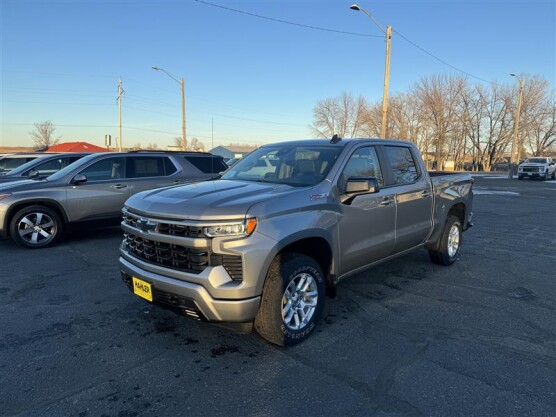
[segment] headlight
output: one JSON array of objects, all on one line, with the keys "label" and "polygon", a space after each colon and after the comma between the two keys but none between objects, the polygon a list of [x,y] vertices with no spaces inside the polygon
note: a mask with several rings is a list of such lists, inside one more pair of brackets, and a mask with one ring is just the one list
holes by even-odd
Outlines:
[{"label": "headlight", "polygon": [[0,200],[2,200],[11,196],[13,194],[7,193],[3,194],[0,194]]},{"label": "headlight", "polygon": [[522,166],[518,166],[518,171],[522,171],[523,169],[523,167]]},{"label": "headlight", "polygon": [[257,218],[249,218],[243,222],[225,223],[217,225],[209,226],[205,227],[203,231],[206,237],[211,237],[236,236],[247,236],[251,234],[255,229],[257,224]]}]

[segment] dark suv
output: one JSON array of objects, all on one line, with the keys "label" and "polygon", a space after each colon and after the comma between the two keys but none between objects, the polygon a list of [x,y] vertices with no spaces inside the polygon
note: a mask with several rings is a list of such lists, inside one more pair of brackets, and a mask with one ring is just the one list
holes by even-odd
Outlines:
[{"label": "dark suv", "polygon": [[55,173],[83,157],[90,154],[88,153],[66,153],[62,154],[43,154],[39,157],[23,164],[7,173],[0,176],[0,183],[19,181],[29,179],[43,179]]},{"label": "dark suv", "polygon": [[123,153],[100,153],[88,155],[45,179],[20,181],[10,184],[0,184],[0,237],[11,236],[15,242],[26,248],[39,248],[51,245],[59,238],[64,227],[71,223],[95,220],[119,219],[125,200],[135,193],[151,189],[212,179],[227,168],[223,158],[209,153],[188,152],[139,151]]}]

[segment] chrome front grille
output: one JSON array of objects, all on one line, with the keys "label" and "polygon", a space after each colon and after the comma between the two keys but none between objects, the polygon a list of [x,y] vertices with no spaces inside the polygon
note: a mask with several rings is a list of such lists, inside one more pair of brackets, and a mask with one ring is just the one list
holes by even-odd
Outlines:
[{"label": "chrome front grille", "polygon": [[197,274],[202,272],[209,264],[209,254],[207,250],[186,247],[180,245],[161,242],[146,239],[130,233],[124,233],[125,243],[129,251],[135,256],[150,263],[183,271]]},{"label": "chrome front grille", "polygon": [[[123,223],[129,228],[124,228],[124,242],[130,254],[142,260],[151,264],[196,274],[203,272],[208,266],[223,266],[232,280],[240,283],[243,279],[243,268],[242,257],[238,255],[228,255],[211,253],[210,242],[203,234],[202,227],[188,224],[171,223],[163,220],[147,218],[130,213],[124,208]],[[192,242],[185,239],[177,239],[173,237],[180,238],[201,239],[207,242],[200,247],[197,243],[194,247],[179,244],[183,241]],[[158,239],[168,241],[162,242],[154,239]],[[173,238],[164,237],[160,235],[171,236]]]},{"label": "chrome front grille", "polygon": [[522,169],[523,172],[536,173],[540,171],[539,167],[537,166],[524,166]]},{"label": "chrome front grille", "polygon": [[154,232],[166,235],[193,238],[204,238],[202,227],[187,225],[183,225],[172,223],[153,221],[152,222],[144,218],[125,213],[123,217],[124,223],[134,228],[141,229],[143,228],[143,224],[152,224]]}]

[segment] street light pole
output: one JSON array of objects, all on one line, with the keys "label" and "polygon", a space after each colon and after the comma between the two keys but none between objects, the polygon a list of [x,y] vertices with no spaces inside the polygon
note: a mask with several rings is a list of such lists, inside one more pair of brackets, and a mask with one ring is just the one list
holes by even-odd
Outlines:
[{"label": "street light pole", "polygon": [[161,68],[152,65],[152,69],[163,72],[171,78],[180,84],[181,91],[182,107],[182,151],[186,151],[187,146],[186,129],[186,113],[185,90],[185,85],[183,76],[179,80],[167,71]]},{"label": "street light pole", "polygon": [[385,31],[379,23],[374,19],[370,13],[356,4],[352,4],[349,9],[362,12],[385,34],[386,40],[386,49],[385,66],[384,79],[383,94],[382,111],[381,134],[381,138],[386,138],[387,128],[388,97],[389,80],[390,70],[390,59],[392,27],[388,24]]},{"label": "street light pole", "polygon": [[515,156],[516,147],[518,144],[518,136],[520,116],[522,100],[523,88],[523,80],[518,76],[514,73],[511,73],[510,75],[517,78],[519,82],[519,89],[518,102],[514,125],[514,130],[512,142],[510,160],[508,178],[513,178],[513,174],[515,166],[514,156]]}]

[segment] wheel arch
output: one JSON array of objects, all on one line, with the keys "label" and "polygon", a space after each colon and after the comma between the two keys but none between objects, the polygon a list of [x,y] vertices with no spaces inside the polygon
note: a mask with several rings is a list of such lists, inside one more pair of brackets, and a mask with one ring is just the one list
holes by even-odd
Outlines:
[{"label": "wheel arch", "polygon": [[4,229],[9,237],[10,233],[10,224],[13,217],[17,212],[26,207],[36,205],[41,206],[45,206],[55,211],[60,217],[64,224],[69,222],[69,219],[65,211],[61,205],[54,200],[46,199],[34,199],[30,200],[20,201],[11,206],[7,212],[4,221]]},{"label": "wheel arch", "polygon": [[444,228],[446,222],[449,216],[453,215],[457,217],[462,225],[462,229],[466,231],[467,225],[467,212],[468,208],[464,201],[459,200],[448,209],[445,216],[442,222],[439,222],[433,233],[426,244],[426,248],[430,250],[437,250]]},{"label": "wheel arch", "polygon": [[273,258],[282,254],[289,253],[298,253],[312,258],[318,263],[322,270],[325,278],[327,295],[332,297],[335,296],[335,284],[334,263],[334,259],[331,242],[324,236],[319,234],[315,234],[311,236],[302,236],[294,235],[283,241],[281,246],[275,254]]}]

